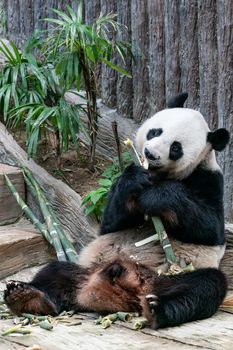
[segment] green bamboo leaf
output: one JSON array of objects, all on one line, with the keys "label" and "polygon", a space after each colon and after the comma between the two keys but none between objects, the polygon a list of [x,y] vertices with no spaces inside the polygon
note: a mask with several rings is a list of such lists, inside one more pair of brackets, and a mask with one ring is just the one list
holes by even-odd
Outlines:
[{"label": "green bamboo leaf", "polygon": [[89,206],[85,209],[85,215],[87,215],[87,216],[91,214],[91,213],[95,211],[95,205],[93,204]]},{"label": "green bamboo leaf", "polygon": [[0,46],[0,50],[8,60],[11,64],[15,64],[15,58],[12,53],[11,51],[4,42],[4,41],[0,39],[0,42],[3,47]]},{"label": "green bamboo leaf", "polygon": [[72,8],[68,5],[66,7],[74,23],[77,19],[76,15]]},{"label": "green bamboo leaf", "polygon": [[67,24],[63,21],[53,18],[45,18],[42,20],[49,22],[57,24],[63,27]]},{"label": "green bamboo leaf", "polygon": [[3,113],[4,111],[3,115],[4,113],[4,121],[8,120],[7,119],[8,114],[9,110],[9,106],[11,93],[11,86],[8,86],[8,90],[7,88],[4,99],[4,108]]},{"label": "green bamboo leaf", "polygon": [[22,63],[21,54],[12,40],[11,39],[10,44],[13,49],[15,56],[15,61],[16,61],[20,64]]},{"label": "green bamboo leaf", "polygon": [[101,58],[102,61],[107,65],[113,69],[126,76],[129,78],[132,78],[132,76],[125,70],[121,68],[113,63],[109,61],[104,58]]},{"label": "green bamboo leaf", "polygon": [[29,139],[28,148],[28,154],[33,158],[35,159],[37,151],[38,142],[39,136],[39,131],[41,131],[37,128],[38,129],[34,129],[31,134]]},{"label": "green bamboo leaf", "polygon": [[106,187],[111,187],[112,185],[112,181],[108,179],[99,179],[98,182],[101,186]]},{"label": "green bamboo leaf", "polygon": [[66,21],[62,23],[71,24],[73,23],[72,19],[63,12],[56,9],[52,9],[52,11],[56,13],[59,17],[63,18],[63,20]]},{"label": "green bamboo leaf", "polygon": [[95,206],[96,204],[104,195],[105,194],[107,193],[105,192],[101,193],[96,193],[92,196],[91,197],[91,201]]},{"label": "green bamboo leaf", "polygon": [[82,1],[80,1],[78,6],[77,15],[77,21],[78,23],[82,23],[83,14],[82,13]]}]

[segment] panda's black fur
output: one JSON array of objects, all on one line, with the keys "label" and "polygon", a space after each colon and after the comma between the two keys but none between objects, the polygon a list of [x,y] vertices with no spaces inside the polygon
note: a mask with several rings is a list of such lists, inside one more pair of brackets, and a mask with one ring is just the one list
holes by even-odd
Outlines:
[{"label": "panda's black fur", "polygon": [[[181,181],[177,181],[166,179],[166,173],[162,179],[155,176],[151,175],[143,168],[132,164],[125,171],[121,177],[111,190],[109,197],[109,201],[101,226],[101,234],[118,231],[143,223],[145,214],[152,216],[158,216],[162,218],[169,212],[175,218],[169,222],[167,219],[163,220],[167,234],[183,242],[190,243],[208,245],[221,245],[225,244],[224,227],[223,204],[223,175],[218,171],[209,171],[199,167],[189,176]],[[137,201],[132,205],[133,200],[132,196],[137,197]]]},{"label": "panda's black fur", "polygon": [[[154,127],[158,131],[146,130],[149,151],[144,147],[143,152],[150,164],[149,170],[133,165],[129,166],[111,189],[101,226],[101,236],[83,250],[78,264],[55,262],[48,265],[39,272],[30,283],[10,281],[5,291],[5,301],[14,314],[20,315],[24,312],[43,314],[56,314],[65,309],[72,309],[76,311],[95,311],[103,314],[118,311],[139,311],[148,319],[150,326],[154,328],[172,326],[209,317],[214,314],[225,297],[227,286],[226,278],[222,272],[213,267],[217,267],[224,251],[223,178],[219,168],[216,164],[214,155],[209,156],[212,149],[222,150],[230,139],[226,129],[221,129],[211,133],[203,123],[206,132],[206,139],[200,149],[207,147],[199,156],[204,158],[183,172],[170,176],[170,171],[162,167],[163,154],[159,155],[150,147],[154,137],[163,137],[164,128]],[[158,275],[156,271],[164,260],[162,249],[158,244],[148,244],[139,250],[135,247],[134,242],[140,239],[140,229],[130,233],[111,233],[144,224],[145,214],[161,218],[172,243],[175,252],[179,257],[190,258],[188,252],[197,257],[192,262],[198,270],[188,273],[174,276]],[[182,159],[183,155],[182,143],[178,145],[179,140],[174,140],[176,146],[166,154],[172,166]],[[188,94],[180,94],[169,102],[169,108],[183,107]],[[186,110],[191,115],[194,111]],[[179,109],[174,113],[182,113]],[[205,135],[205,130],[201,136]],[[194,146],[198,148],[198,143]]]}]

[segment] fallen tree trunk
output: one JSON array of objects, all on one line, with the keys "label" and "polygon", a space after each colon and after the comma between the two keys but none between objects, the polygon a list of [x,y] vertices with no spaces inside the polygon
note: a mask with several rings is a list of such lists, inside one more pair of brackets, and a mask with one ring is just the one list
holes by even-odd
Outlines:
[{"label": "fallen tree trunk", "polygon": [[[94,218],[85,216],[81,208],[81,198],[79,194],[74,191],[67,185],[61,181],[56,179],[40,166],[31,159],[28,159],[26,152],[22,149],[8,132],[3,124],[0,122],[0,163],[2,163],[19,167],[23,165],[29,169],[38,181],[43,190],[56,213],[67,234],[68,234],[75,243],[77,250],[89,243],[94,238],[97,236],[98,226]],[[40,211],[34,199],[30,194],[29,189],[27,189],[28,191],[27,201],[29,205],[38,217],[40,218]]]}]

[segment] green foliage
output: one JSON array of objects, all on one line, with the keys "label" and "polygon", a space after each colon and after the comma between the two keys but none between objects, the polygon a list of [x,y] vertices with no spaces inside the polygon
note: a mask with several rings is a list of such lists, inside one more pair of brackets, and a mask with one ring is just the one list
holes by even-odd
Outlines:
[{"label": "green foliage", "polygon": [[[112,186],[121,174],[118,158],[114,158],[113,163],[106,168],[102,174],[102,178],[99,179],[98,182],[100,186],[97,189],[90,192],[83,198],[82,202],[82,206],[85,206],[85,214],[88,215],[94,213],[99,221],[100,221],[106,206],[107,202],[107,197],[110,190]],[[132,160],[128,152],[124,152],[123,155],[124,165],[126,166],[130,164]]]},{"label": "green foliage", "polygon": [[111,31],[126,30],[126,27],[115,21],[116,14],[110,13],[104,16],[102,15],[91,25],[84,23],[83,18],[82,1],[80,1],[76,13],[68,4],[66,12],[54,9],[53,11],[57,18],[47,18],[46,21],[50,22],[51,26],[48,32],[48,37],[45,44],[45,53],[54,63],[56,74],[60,77],[60,81],[65,90],[74,87],[79,91],[82,83],[86,92],[87,102],[88,127],[90,138],[90,168],[94,171],[94,165],[96,142],[98,127],[98,116],[96,99],[97,93],[97,85],[95,75],[95,69],[98,63],[107,65],[120,73],[130,77],[130,75],[122,68],[112,62],[113,56],[116,52],[124,64],[127,55],[132,55],[131,46],[126,42],[114,40],[110,37]]},{"label": "green foliage", "polygon": [[62,79],[62,84],[68,89],[75,83],[77,90],[80,90],[80,83],[82,79],[87,73],[94,74],[94,66],[100,61],[122,74],[130,76],[125,70],[111,62],[114,52],[118,53],[124,63],[127,54],[131,54],[131,47],[128,42],[118,41],[114,41],[109,38],[109,32],[112,28],[114,31],[127,29],[114,20],[116,14],[110,13],[104,16],[102,14],[92,25],[88,25],[83,22],[82,2],[80,1],[77,12],[74,12],[71,7],[67,4],[67,13],[54,9],[52,10],[59,18],[46,18],[45,20],[51,23],[54,26],[48,30],[48,37],[46,41],[46,52],[56,64],[56,72]]},{"label": "green foliage", "polygon": [[[41,33],[36,32],[25,44],[21,53],[11,40],[9,47],[0,39],[0,51],[5,57],[5,63],[0,75],[0,110],[3,114],[5,122],[12,128],[19,128],[24,122],[26,126],[26,140],[29,156],[36,157],[38,143],[42,137],[52,132],[56,138],[56,148],[58,159],[62,151],[68,150],[70,140],[78,154],[77,134],[82,126],[80,119],[80,112],[86,111],[88,119],[88,128],[91,146],[90,151],[90,163],[93,170],[98,123],[98,116],[96,99],[97,87],[95,76],[95,67],[100,62],[129,77],[126,71],[111,61],[115,52],[120,57],[123,63],[128,54],[132,55],[131,46],[126,42],[114,40],[109,35],[110,31],[126,30],[126,27],[115,21],[116,14],[110,13],[100,17],[91,25],[84,23],[83,18],[82,1],[80,1],[76,13],[68,4],[65,12],[55,9],[51,9],[57,18],[45,18],[50,24],[48,31],[43,31],[43,35],[48,35],[45,39],[41,39]],[[78,94],[82,83],[86,91],[86,105],[80,104],[69,105],[65,100],[65,92],[75,88],[78,92],[72,92]],[[35,51],[38,58],[34,56]]]},{"label": "green foliage", "polygon": [[81,104],[72,104],[67,103],[64,97],[65,90],[60,88],[61,84],[59,78],[55,73],[54,66],[46,61],[38,61],[33,54],[31,49],[37,42],[35,38],[27,42],[22,52],[22,54],[11,40],[9,48],[3,41],[0,41],[0,50],[5,57],[6,62],[0,74],[0,104],[6,124],[15,129],[19,128],[23,122],[26,126],[26,142],[29,156],[36,157],[38,143],[42,136],[46,136],[48,132],[53,132],[56,136],[58,145],[57,150],[60,156],[61,151],[67,151],[70,139],[78,153],[77,134],[82,126],[80,119],[80,112],[86,112]]}]

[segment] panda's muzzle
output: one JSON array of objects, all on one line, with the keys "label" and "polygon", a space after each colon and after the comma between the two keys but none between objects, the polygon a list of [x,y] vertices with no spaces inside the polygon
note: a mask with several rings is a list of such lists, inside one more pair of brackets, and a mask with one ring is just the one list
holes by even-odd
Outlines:
[{"label": "panda's muzzle", "polygon": [[155,157],[155,156],[151,154],[149,150],[146,148],[145,147],[144,153],[146,158],[152,161],[158,161],[160,160],[160,156]]}]

